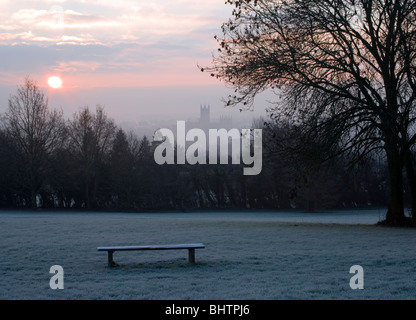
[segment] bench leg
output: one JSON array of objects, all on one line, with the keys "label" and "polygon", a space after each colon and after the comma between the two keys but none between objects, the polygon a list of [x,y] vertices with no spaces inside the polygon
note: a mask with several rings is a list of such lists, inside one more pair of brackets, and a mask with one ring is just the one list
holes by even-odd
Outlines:
[{"label": "bench leg", "polygon": [[188,249],[188,257],[189,263],[194,264],[195,262],[195,249],[191,248],[192,249]]},{"label": "bench leg", "polygon": [[108,266],[111,267],[115,267],[119,266],[118,264],[114,262],[113,257],[113,255],[114,251],[108,251]]}]

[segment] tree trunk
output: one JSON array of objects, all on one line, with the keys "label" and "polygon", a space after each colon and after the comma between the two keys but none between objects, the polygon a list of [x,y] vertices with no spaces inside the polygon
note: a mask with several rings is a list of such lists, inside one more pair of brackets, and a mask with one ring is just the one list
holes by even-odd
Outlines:
[{"label": "tree trunk", "polygon": [[91,209],[90,192],[89,183],[90,183],[88,178],[86,179],[85,188],[85,195],[86,207],[87,209]]},{"label": "tree trunk", "polygon": [[240,206],[245,209],[247,209],[247,198],[246,181],[246,176],[242,175],[240,179],[241,185],[241,201]]},{"label": "tree trunk", "polygon": [[37,195],[36,190],[32,188],[31,193],[31,206],[32,210],[36,210],[37,208],[37,201],[36,197]]},{"label": "tree trunk", "polygon": [[398,152],[399,151],[391,151],[387,153],[388,168],[389,178],[389,199],[388,210],[386,216],[386,223],[390,225],[401,225],[405,223],[405,219],[403,203],[403,185],[402,166]]},{"label": "tree trunk", "polygon": [[405,166],[407,179],[410,191],[411,199],[411,215],[412,219],[416,221],[416,177],[413,166],[413,162],[410,150],[406,150],[405,152],[404,159]]}]

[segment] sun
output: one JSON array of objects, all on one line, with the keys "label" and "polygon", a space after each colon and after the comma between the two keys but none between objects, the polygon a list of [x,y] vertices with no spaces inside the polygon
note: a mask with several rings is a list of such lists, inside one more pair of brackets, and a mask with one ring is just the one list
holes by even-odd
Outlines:
[{"label": "sun", "polygon": [[48,79],[48,84],[51,88],[58,89],[62,87],[62,79],[60,77],[56,76],[50,76]]}]

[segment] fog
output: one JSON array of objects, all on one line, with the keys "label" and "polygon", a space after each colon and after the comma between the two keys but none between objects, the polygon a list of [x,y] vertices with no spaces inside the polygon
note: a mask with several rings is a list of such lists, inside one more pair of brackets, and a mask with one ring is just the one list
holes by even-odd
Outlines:
[{"label": "fog", "polygon": [[[261,95],[256,99],[253,111],[242,111],[237,107],[225,107],[224,99],[230,94],[232,90],[220,85],[181,86],[114,88],[65,89],[60,90],[44,89],[49,100],[49,108],[62,109],[66,118],[71,118],[73,114],[86,105],[93,111],[98,104],[104,106],[106,113],[115,120],[118,125],[128,130],[132,130],[141,135],[151,135],[157,128],[170,127],[180,120],[195,122],[200,118],[200,105],[210,105],[211,119],[214,123],[222,116],[232,117],[233,126],[239,128],[249,128],[252,124],[253,120],[260,117],[266,117],[266,108],[270,106],[270,101],[276,98],[274,94],[269,92]],[[9,97],[16,92],[17,86],[0,86],[0,113],[6,112]]]}]

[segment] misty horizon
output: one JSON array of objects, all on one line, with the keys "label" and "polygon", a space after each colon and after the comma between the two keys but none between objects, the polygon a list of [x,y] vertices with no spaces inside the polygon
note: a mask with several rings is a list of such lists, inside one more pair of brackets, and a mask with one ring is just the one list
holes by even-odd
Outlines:
[{"label": "misty horizon", "polygon": [[[236,127],[250,127],[255,120],[268,117],[266,107],[270,105],[269,100],[275,98],[272,93],[263,94],[257,101],[253,111],[241,111],[236,107],[226,107],[223,100],[229,93],[228,89],[218,85],[202,86],[185,87],[175,86],[144,88],[99,88],[77,89],[75,95],[45,88],[41,88],[47,96],[50,108],[63,111],[65,118],[70,118],[83,107],[87,106],[94,111],[97,105],[101,105],[109,116],[115,120],[118,125],[127,130],[131,130],[141,135],[151,135],[157,128],[176,125],[176,121],[182,121],[194,122],[200,119],[200,105],[209,105],[213,122],[218,121],[220,117],[231,117]],[[0,86],[0,113],[4,114],[7,110],[8,100],[16,91],[18,84],[14,86]]]}]

